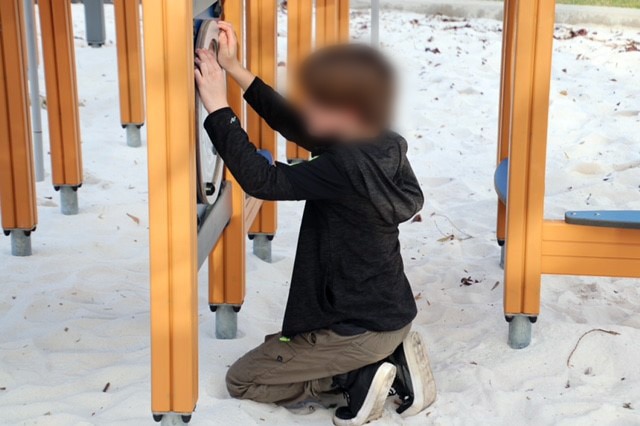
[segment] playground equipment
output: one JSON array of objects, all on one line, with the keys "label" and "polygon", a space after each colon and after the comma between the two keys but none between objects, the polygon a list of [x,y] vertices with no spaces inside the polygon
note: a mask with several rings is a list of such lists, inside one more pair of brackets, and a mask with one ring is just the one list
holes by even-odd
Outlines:
[{"label": "playground equipment", "polygon": [[[118,56],[118,63],[120,106],[120,117],[122,127],[126,129],[127,141],[128,146],[135,147],[141,146],[140,129],[144,123],[144,96],[141,35],[139,26],[140,18],[140,7],[139,0],[114,0],[113,4],[116,24],[116,44]],[[99,0],[101,9],[103,0]],[[85,10],[88,5],[85,1]]]},{"label": "playground equipment", "polygon": [[12,254],[18,256],[27,256],[31,254],[31,232],[35,230],[37,223],[33,158],[28,99],[26,45],[24,26],[24,4],[20,1],[0,2],[0,169],[0,206],[2,214],[2,225],[5,235],[11,235]]},{"label": "playground equipment", "polygon": [[[143,0],[145,29],[144,50],[148,132],[151,299],[152,407],[155,420],[167,422],[188,422],[198,399],[198,360],[197,271],[207,259],[209,267],[209,306],[216,314],[216,336],[229,339],[236,336],[237,314],[245,297],[245,234],[253,240],[255,254],[268,261],[271,257],[271,242],[277,226],[275,203],[268,203],[246,196],[215,153],[201,124],[206,115],[195,93],[193,77],[194,47],[208,47],[217,34],[216,21],[222,15],[236,27],[240,40],[246,40],[247,65],[270,85],[276,82],[276,46],[277,0],[218,1],[214,0]],[[36,42],[34,20],[25,15],[25,6],[33,13],[32,0],[9,0],[0,3],[0,190],[3,230],[12,237],[12,250],[15,255],[31,255],[30,235],[37,225],[32,138],[30,125],[26,51],[30,53],[31,78],[37,83]],[[77,190],[82,186],[82,165],[71,9],[69,0],[39,0],[52,163],[52,183],[61,193],[62,213],[78,214]],[[127,131],[129,145],[137,146],[144,115],[139,7],[138,1],[115,0],[121,120]],[[318,46],[348,39],[348,0],[317,0],[315,41]],[[291,38],[289,57],[292,70],[313,45],[313,1],[289,2]],[[229,101],[255,143],[269,159],[276,155],[276,134],[244,105],[240,88],[229,80]],[[97,0],[85,3],[88,19],[88,44],[98,46],[104,43],[104,2]],[[32,81],[31,89],[34,121],[39,114],[40,103],[38,86]],[[298,159],[308,158],[308,152],[295,152]],[[32,40],[27,49],[27,34]]]},{"label": "playground equipment", "polygon": [[565,221],[544,220],[545,168],[555,0],[506,0],[505,5],[498,151],[498,166],[495,177],[496,188],[499,196],[497,230],[497,238],[504,252],[504,312],[509,325],[509,345],[514,348],[524,348],[530,343],[532,323],[536,322],[540,307],[540,282],[542,274],[585,275],[640,278],[640,213],[625,211],[603,212],[566,212]]},{"label": "playground equipment", "polygon": [[56,190],[60,191],[62,213],[66,215],[78,214],[78,190],[82,185],[83,180],[78,102],[73,30],[70,3],[57,0],[39,0],[38,5],[40,19],[44,64],[50,146],[52,165],[52,182]]}]

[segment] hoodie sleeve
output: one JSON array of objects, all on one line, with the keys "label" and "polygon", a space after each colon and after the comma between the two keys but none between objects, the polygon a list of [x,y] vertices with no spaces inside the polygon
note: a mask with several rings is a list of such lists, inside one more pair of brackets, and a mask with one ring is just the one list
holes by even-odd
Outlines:
[{"label": "hoodie sleeve", "polygon": [[244,95],[244,98],[260,117],[264,119],[271,128],[279,133],[285,138],[293,142],[309,151],[314,151],[323,142],[317,140],[309,135],[300,116],[283,97],[272,88],[261,80],[260,78],[256,77],[246,91]]},{"label": "hoodie sleeve", "polygon": [[248,195],[265,200],[302,200],[335,199],[352,193],[352,188],[342,169],[341,163],[330,153],[323,154],[310,161],[291,166],[278,162],[271,164],[266,158],[259,154],[240,125],[238,119],[229,107],[212,112],[206,119],[204,125],[217,151],[242,188]]}]

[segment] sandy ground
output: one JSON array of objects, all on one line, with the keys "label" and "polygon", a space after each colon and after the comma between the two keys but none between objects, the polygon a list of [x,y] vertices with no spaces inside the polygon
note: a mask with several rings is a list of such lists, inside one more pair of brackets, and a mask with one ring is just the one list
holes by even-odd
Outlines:
[{"label": "sandy ground", "polygon": [[[640,289],[636,280],[563,277],[544,278],[541,316],[534,328],[533,345],[518,352],[506,347],[506,326],[502,313],[502,279],[494,233],[496,200],[492,185],[496,145],[501,23],[493,20],[450,21],[445,18],[387,11],[382,14],[383,47],[400,66],[404,90],[398,126],[410,143],[410,156],[427,198],[421,222],[401,225],[403,252],[420,311],[414,325],[428,341],[439,392],[438,402],[422,414],[404,421],[389,409],[377,425],[589,425],[640,425]],[[39,226],[33,237],[34,256],[27,258],[11,257],[8,238],[0,240],[0,424],[53,425],[150,425],[147,177],[145,149],[127,148],[119,123],[112,10],[107,6],[108,45],[94,50],[85,44],[82,9],[74,5],[85,172],[85,183],[80,191],[81,215],[62,217],[50,180],[38,184]],[[628,47],[639,46],[640,33],[633,29],[588,27],[586,36],[570,37],[570,27],[557,28],[553,73],[546,215],[559,218],[565,210],[592,208],[640,208],[640,53]],[[248,254],[248,296],[239,319],[239,339],[220,342],[213,337],[214,319],[206,303],[206,270],[201,270],[200,355],[200,397],[193,425],[329,425],[331,413],[323,410],[301,418],[275,406],[231,400],[223,383],[226,367],[269,333],[277,331],[282,317],[303,203],[280,203],[280,227],[273,246],[275,263],[267,264]],[[368,16],[359,11],[353,15],[353,35],[356,40],[368,39]],[[597,327],[620,334],[592,333],[582,341],[567,367],[567,359],[580,335]],[[278,45],[285,47],[286,26],[282,26]],[[474,280],[471,286],[460,285],[465,276]]]}]

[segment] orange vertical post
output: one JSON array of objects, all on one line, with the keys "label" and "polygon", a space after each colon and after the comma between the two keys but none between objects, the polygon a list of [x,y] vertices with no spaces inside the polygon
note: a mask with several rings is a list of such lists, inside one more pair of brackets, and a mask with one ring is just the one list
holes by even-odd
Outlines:
[{"label": "orange vertical post", "polygon": [[44,61],[51,158],[52,162],[52,179],[54,187],[61,190],[61,206],[63,214],[76,214],[78,210],[76,190],[83,184],[82,168],[81,145],[74,45],[73,28],[70,2],[66,0],[38,0]]},{"label": "orange vertical post", "polygon": [[[277,61],[277,0],[247,0],[247,48],[247,67],[261,77],[265,82],[275,88],[276,83]],[[275,159],[277,157],[277,143],[276,134],[258,115],[254,110],[249,108],[247,112],[247,130],[251,141],[261,149],[270,151]],[[277,225],[277,204],[272,201],[264,201],[256,218],[249,231],[250,235],[262,234],[272,238],[276,231]]]},{"label": "orange vertical post", "polygon": [[157,0],[144,0],[144,32],[147,99],[149,202],[151,301],[151,350],[152,410],[157,416],[166,413],[178,413],[189,417],[198,400],[198,320],[197,297],[197,221],[196,200],[194,55],[193,42],[193,5],[191,1]]},{"label": "orange vertical post", "polygon": [[350,4],[349,0],[339,0],[338,21],[338,38],[339,42],[344,43],[349,42],[350,38]]},{"label": "orange vertical post", "polygon": [[122,127],[127,129],[127,142],[129,146],[137,147],[141,145],[139,128],[144,124],[144,97],[141,38],[140,26],[140,6],[138,0],[114,0],[114,7],[116,26],[116,40],[118,64],[120,107],[120,114]]},{"label": "orange vertical post", "polygon": [[[296,93],[295,85],[296,81],[298,68],[303,59],[311,53],[313,42],[313,0],[301,0],[288,3],[287,60],[288,90],[289,97],[295,97]],[[294,143],[289,141],[286,146],[286,155],[289,162],[301,161],[308,160],[310,153]]]},{"label": "orange vertical post", "polygon": [[[223,314],[226,320],[233,321],[233,327],[228,327],[223,334],[216,333],[219,338],[235,338],[235,314],[244,301],[245,293],[245,250],[246,246],[245,207],[245,195],[240,186],[229,171],[225,168],[225,185],[231,185],[232,193],[232,216],[220,240],[209,257],[209,303],[212,309],[216,309],[216,328]],[[241,1],[225,2],[223,13],[225,20],[233,24],[239,40],[243,40],[244,5]],[[244,123],[244,103],[241,89],[232,79],[228,77],[228,98],[229,104],[240,120]],[[241,49],[239,53],[241,62],[243,62]]]},{"label": "orange vertical post", "polygon": [[[514,47],[516,0],[504,0],[504,7],[503,32],[500,99],[498,133],[498,145],[497,164],[499,164],[508,157],[512,108],[512,96]],[[497,209],[497,221],[496,234],[498,242],[501,246],[504,246],[505,235],[506,231],[506,206],[499,199]]]},{"label": "orange vertical post", "polygon": [[0,205],[4,234],[12,233],[12,251],[14,255],[25,256],[31,254],[30,233],[37,225],[37,214],[35,190],[35,179],[29,110],[26,51],[23,0],[5,0],[0,3]]},{"label": "orange vertical post", "polygon": [[340,31],[338,21],[339,23],[339,12],[340,14],[339,0],[316,0],[316,38],[315,43],[316,47],[322,47],[336,43],[339,41],[339,35]]},{"label": "orange vertical post", "polygon": [[[542,270],[542,238],[544,207],[546,149],[554,19],[554,0],[533,0],[529,1],[518,1],[515,16],[515,36],[514,48],[517,53],[513,63],[511,134],[509,153],[509,177],[506,220],[506,248],[504,309],[506,315],[523,314],[534,318],[539,313],[540,301],[540,282]],[[514,330],[526,321],[519,317],[510,330],[510,345],[517,348],[526,346],[530,337],[523,339]]]}]

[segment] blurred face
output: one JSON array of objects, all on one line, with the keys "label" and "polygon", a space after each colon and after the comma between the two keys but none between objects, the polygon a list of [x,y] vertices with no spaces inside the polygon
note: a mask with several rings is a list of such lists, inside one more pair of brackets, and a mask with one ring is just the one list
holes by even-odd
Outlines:
[{"label": "blurred face", "polygon": [[345,108],[337,108],[325,106],[308,98],[302,100],[300,106],[300,110],[308,132],[313,136],[319,138],[328,138],[349,139],[360,130],[361,126],[360,121],[353,112]]}]

